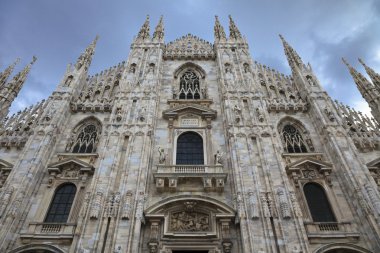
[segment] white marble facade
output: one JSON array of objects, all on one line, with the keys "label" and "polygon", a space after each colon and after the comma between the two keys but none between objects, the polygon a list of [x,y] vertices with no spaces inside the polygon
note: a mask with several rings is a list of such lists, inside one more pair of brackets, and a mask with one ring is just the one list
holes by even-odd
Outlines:
[{"label": "white marble facade", "polygon": [[[310,65],[305,65],[294,49],[281,37],[292,74],[288,76],[252,60],[246,41],[231,18],[228,38],[217,17],[214,28],[214,44],[189,34],[169,43],[164,43],[164,27],[162,17],[151,36],[148,17],[134,40],[127,60],[93,76],[87,75],[98,37],[87,48],[74,64],[69,65],[62,80],[49,98],[6,119],[10,103],[19,92],[9,92],[10,85],[16,83],[21,87],[33,61],[22,73],[22,80],[14,79],[7,83],[13,65],[1,74],[1,114],[3,118],[0,135],[0,252],[88,253],[93,252],[163,253],[198,252],[229,253],[336,252],[380,252],[380,186],[379,113],[379,75],[363,63],[373,81],[368,81],[349,65],[349,69],[363,95],[372,106],[374,120],[331,99],[321,86]],[[188,164],[180,150],[187,147],[187,140],[196,140]],[[60,209],[63,200],[67,202],[65,216],[51,216],[54,208]],[[316,207],[311,207],[309,201],[316,196],[312,190],[323,192],[324,200],[316,197]],[[330,217],[320,219],[314,216],[314,208]],[[364,81],[371,90],[362,88]]]}]

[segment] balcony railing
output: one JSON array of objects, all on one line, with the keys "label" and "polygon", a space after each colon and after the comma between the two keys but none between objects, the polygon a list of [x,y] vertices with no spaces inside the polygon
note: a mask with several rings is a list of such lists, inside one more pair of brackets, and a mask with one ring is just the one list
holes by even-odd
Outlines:
[{"label": "balcony railing", "polygon": [[215,174],[216,173],[224,173],[223,166],[224,165],[157,165],[157,174],[170,173],[177,173],[182,174],[180,173],[191,174],[196,174],[200,173],[199,176],[200,176],[205,173]]},{"label": "balcony railing", "polygon": [[188,179],[195,178],[202,179],[204,189],[210,191],[216,190],[223,191],[225,182],[227,178],[227,174],[224,170],[224,166],[219,164],[217,165],[157,165],[157,169],[153,173],[156,184],[157,189],[160,191],[167,189],[176,190],[179,179],[187,178]]},{"label": "balcony railing", "polygon": [[349,237],[354,239],[358,239],[359,238],[359,234],[355,228],[355,226],[350,222],[304,222],[305,226],[309,239],[332,238],[345,238]]},{"label": "balcony railing", "polygon": [[61,241],[64,240],[71,241],[74,236],[76,224],[70,223],[41,223],[33,222],[29,224],[28,231],[25,233],[21,233],[21,239],[25,241],[38,240],[47,240],[45,239],[53,240],[57,240]]}]

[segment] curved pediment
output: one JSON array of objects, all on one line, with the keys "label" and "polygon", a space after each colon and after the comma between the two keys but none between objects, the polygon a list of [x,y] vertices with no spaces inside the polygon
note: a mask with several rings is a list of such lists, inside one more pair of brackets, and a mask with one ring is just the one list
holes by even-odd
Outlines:
[{"label": "curved pediment", "polygon": [[195,203],[199,206],[207,206],[212,209],[213,209],[216,214],[220,214],[226,217],[231,216],[229,217],[234,217],[236,212],[232,207],[220,201],[210,197],[205,196],[185,195],[180,196],[175,196],[166,198],[152,205],[145,210],[145,214],[147,217],[151,216],[155,216],[160,214],[164,214],[168,208],[175,206],[183,206],[188,209],[190,203]]},{"label": "curved pediment", "polygon": [[211,43],[199,38],[199,37],[189,34],[181,37],[169,43],[165,46],[164,55],[164,59],[178,59],[182,60],[189,59],[215,59],[215,54],[213,46]]}]

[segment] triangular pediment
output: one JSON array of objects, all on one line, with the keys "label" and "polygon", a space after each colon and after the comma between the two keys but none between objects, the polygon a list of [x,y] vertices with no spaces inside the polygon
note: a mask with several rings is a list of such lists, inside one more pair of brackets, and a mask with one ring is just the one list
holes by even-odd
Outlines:
[{"label": "triangular pediment", "polygon": [[14,165],[2,159],[0,159],[0,169],[3,168],[12,168],[13,166]]},{"label": "triangular pediment", "polygon": [[164,54],[165,59],[215,59],[215,53],[213,47],[211,43],[191,34],[186,35],[181,37],[173,41],[168,43],[165,47]]},{"label": "triangular pediment", "polygon": [[370,168],[380,168],[380,158],[376,158],[376,159],[368,163],[367,162],[367,167]]},{"label": "triangular pediment", "polygon": [[71,165],[73,165],[82,168],[92,168],[94,167],[90,164],[76,158],[70,157],[54,163],[48,165],[49,168],[60,168],[65,167]]},{"label": "triangular pediment", "polygon": [[197,104],[181,104],[167,110],[163,111],[163,117],[166,119],[172,118],[176,118],[180,115],[189,113],[200,116],[203,118],[205,117],[213,119],[216,118],[217,112],[205,106]]},{"label": "triangular pediment", "polygon": [[287,168],[297,168],[304,167],[312,165],[317,166],[323,168],[331,168],[333,164],[312,158],[304,158],[297,161],[291,163],[287,165]]}]

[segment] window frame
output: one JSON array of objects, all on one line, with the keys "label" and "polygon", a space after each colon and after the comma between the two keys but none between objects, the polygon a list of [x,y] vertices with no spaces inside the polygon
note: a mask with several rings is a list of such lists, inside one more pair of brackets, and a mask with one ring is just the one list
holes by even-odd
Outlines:
[{"label": "window frame", "polygon": [[[77,206],[77,199],[81,192],[81,189],[76,183],[69,181],[65,182],[61,182],[59,183],[55,186],[53,192],[52,190],[50,195],[49,193],[49,204],[44,214],[43,223],[47,223],[47,224],[51,223],[64,224],[72,223],[72,219],[73,211]],[[70,211],[65,222],[58,222],[52,221],[54,222],[46,221],[48,217],[48,216],[55,197],[57,193],[57,191],[67,185],[71,185],[75,186],[75,192],[74,197],[71,204]]]}]

